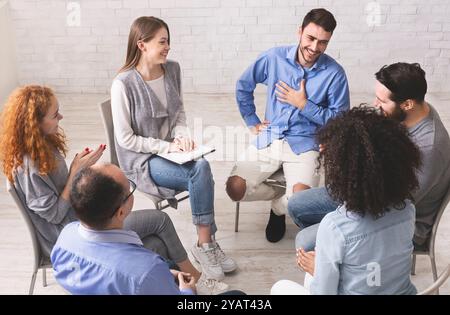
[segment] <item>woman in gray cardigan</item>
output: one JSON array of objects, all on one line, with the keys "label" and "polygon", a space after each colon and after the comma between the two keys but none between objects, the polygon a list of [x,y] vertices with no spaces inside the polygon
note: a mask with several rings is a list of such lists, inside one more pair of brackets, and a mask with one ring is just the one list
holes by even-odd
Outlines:
[{"label": "woman in gray cardigan", "polygon": [[237,267],[236,263],[223,252],[213,236],[217,230],[214,219],[214,182],[209,163],[204,159],[193,161],[180,165],[161,158],[157,154],[171,152],[189,152],[195,147],[194,142],[190,139],[182,100],[180,67],[178,63],[166,59],[170,48],[170,37],[168,25],[160,19],[153,17],[140,17],[133,22],[129,36],[126,62],[112,84],[111,97],[116,147],[119,163],[128,178],[136,182],[139,190],[172,201],[176,191],[189,191],[193,222],[197,229],[198,241],[193,245],[191,252],[209,278],[219,281],[224,278],[224,272],[234,271]]},{"label": "woman in gray cardigan", "polygon": [[[86,149],[76,155],[68,169],[64,159],[67,151],[66,140],[62,130],[59,126],[59,122],[63,117],[59,111],[59,104],[52,90],[46,87],[36,86],[25,86],[14,91],[8,101],[2,114],[2,127],[0,141],[0,159],[3,171],[11,183],[13,183],[23,203],[28,208],[30,217],[37,230],[38,238],[44,253],[48,256],[64,226],[73,221],[77,220],[69,200],[69,196],[73,178],[78,171],[97,162],[102,155],[106,146],[101,144],[96,150]],[[125,222],[125,229],[135,231],[142,240],[145,247],[176,263],[181,270],[192,274],[197,280],[201,274],[193,267],[168,215],[158,210],[141,210],[132,212]]]}]

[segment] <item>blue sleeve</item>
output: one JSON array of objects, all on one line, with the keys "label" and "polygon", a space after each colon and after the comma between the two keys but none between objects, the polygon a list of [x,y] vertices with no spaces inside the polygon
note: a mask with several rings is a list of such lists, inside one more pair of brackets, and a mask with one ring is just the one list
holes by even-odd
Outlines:
[{"label": "blue sleeve", "polygon": [[181,295],[195,295],[193,291],[190,289],[182,289],[181,291],[180,289]]},{"label": "blue sleeve", "polygon": [[254,91],[258,83],[267,84],[268,70],[268,61],[267,54],[264,53],[244,72],[238,80],[236,86],[236,100],[242,117],[249,128],[261,122],[256,113],[256,107],[254,101]]},{"label": "blue sleeve", "polygon": [[145,277],[136,292],[137,295],[178,295],[182,294],[186,295],[190,294],[193,295],[192,290],[185,290],[181,291],[175,282],[174,278],[167,264],[161,260],[160,262],[153,267]]},{"label": "blue sleeve", "polygon": [[335,225],[328,214],[320,224],[317,235],[314,277],[310,287],[311,294],[316,295],[337,295],[340,276],[340,265],[342,264],[344,252],[344,238],[342,234]]},{"label": "blue sleeve", "polygon": [[328,89],[327,95],[328,101],[328,107],[319,106],[313,102],[309,100],[307,102],[301,113],[303,115],[313,122],[322,126],[326,124],[329,119],[336,117],[338,113],[346,111],[350,109],[350,103],[349,90],[347,78],[343,69],[341,69],[335,76],[332,81]]}]

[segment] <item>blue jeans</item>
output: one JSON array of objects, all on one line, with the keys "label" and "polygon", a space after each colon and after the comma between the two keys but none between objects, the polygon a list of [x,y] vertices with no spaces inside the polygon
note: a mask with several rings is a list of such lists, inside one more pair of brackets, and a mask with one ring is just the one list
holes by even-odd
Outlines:
[{"label": "blue jeans", "polygon": [[339,206],[338,202],[334,201],[327,191],[325,187],[320,187],[318,188],[313,188],[296,193],[289,199],[288,206],[288,210],[289,214],[293,220],[301,229],[296,238],[296,248],[301,247],[306,250],[314,250],[316,236],[319,224],[325,215],[335,210]]},{"label": "blue jeans", "polygon": [[303,249],[308,252],[309,251],[313,251],[315,250],[317,234],[320,223],[315,224],[303,229],[297,233],[295,241],[295,248],[298,249],[302,248]]},{"label": "blue jeans", "polygon": [[213,235],[217,230],[214,219],[214,182],[209,163],[204,159],[190,162],[180,165],[167,160],[155,155],[149,161],[150,175],[156,185],[179,191],[188,191],[190,196],[190,201],[193,221],[194,225],[207,225],[211,226],[211,234]]}]

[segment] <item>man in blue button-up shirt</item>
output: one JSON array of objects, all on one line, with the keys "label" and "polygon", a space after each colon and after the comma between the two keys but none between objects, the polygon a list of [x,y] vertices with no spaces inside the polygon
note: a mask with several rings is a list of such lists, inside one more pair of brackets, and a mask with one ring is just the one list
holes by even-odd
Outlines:
[{"label": "man in blue button-up shirt", "polygon": [[[233,201],[272,200],[272,210],[266,230],[266,238],[272,242],[277,242],[284,236],[287,199],[295,192],[318,186],[320,176],[316,170],[318,153],[318,146],[315,140],[316,130],[339,113],[348,110],[350,106],[348,83],[344,70],[334,59],[324,53],[337,23],[332,14],[324,9],[314,9],[306,15],[299,31],[299,45],[273,48],[262,54],[258,58],[243,74],[237,82],[236,97],[240,112],[246,124],[257,136],[256,143],[248,149],[232,171],[227,182],[227,193]],[[258,82],[267,86],[267,97],[265,119],[262,123],[257,115],[253,94]],[[286,190],[268,185],[265,181],[277,171],[282,168],[286,182]]]},{"label": "man in blue button-up shirt", "polygon": [[[160,256],[144,247],[138,235],[134,232],[122,229],[124,221],[132,210],[134,185],[130,192],[130,184],[121,170],[117,166],[111,165],[95,165],[81,171],[72,182],[71,200],[75,210],[81,222],[74,222],[66,226],[61,233],[51,253],[51,259],[55,273],[55,277],[60,285],[73,294],[142,294],[151,295],[158,294],[171,295],[186,294],[191,295],[195,293],[195,279],[186,273],[170,270],[167,264]],[[175,278],[179,284],[175,284]]]}]

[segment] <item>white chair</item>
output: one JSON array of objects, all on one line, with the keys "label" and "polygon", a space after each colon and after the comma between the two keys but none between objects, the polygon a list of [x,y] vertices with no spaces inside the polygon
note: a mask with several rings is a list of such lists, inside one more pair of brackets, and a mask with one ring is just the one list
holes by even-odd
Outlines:
[{"label": "white chair", "polygon": [[[108,99],[99,104],[99,108],[106,133],[107,139],[107,144],[109,148],[110,156],[110,162],[115,165],[119,166],[117,155],[115,147],[114,136],[114,129],[112,117],[111,101]],[[167,208],[170,206],[166,199],[159,198],[155,196],[148,194],[143,194],[147,197],[152,200],[157,210],[162,210]],[[185,192],[180,192],[175,196],[178,203],[184,200],[189,198],[189,194]]]},{"label": "white chair", "polygon": [[33,271],[30,284],[29,291],[29,295],[33,294],[37,273],[39,269],[42,269],[43,275],[43,286],[46,287],[47,286],[46,275],[46,268],[53,268],[49,257],[47,257],[44,254],[38,239],[36,230],[34,225],[29,215],[27,207],[24,205],[19,197],[14,185],[7,181],[6,186],[7,186],[7,190],[16,204],[26,224],[28,230],[31,237],[34,257]]},{"label": "white chair", "polygon": [[435,281],[433,284],[423,291],[420,292],[416,295],[432,295],[437,293],[438,294],[439,293],[439,289],[446,281],[450,275],[450,263],[446,268],[441,274]]},{"label": "white chair", "polygon": [[[412,263],[411,274],[415,276],[416,255],[425,255],[429,256],[431,264],[433,277],[433,281],[437,281],[437,271],[435,257],[435,243],[437,232],[438,226],[440,222],[442,216],[447,206],[450,201],[450,184],[447,192],[443,199],[440,207],[435,219],[432,229],[430,237],[426,243],[424,247],[425,249],[418,250],[414,250],[412,259]],[[438,290],[435,291],[439,294]]]},{"label": "white chair", "polygon": [[[263,182],[266,184],[273,187],[278,187],[285,190],[286,188],[286,183],[282,167],[281,169],[276,172],[266,180]],[[238,232],[239,224],[240,208],[240,204],[241,200],[236,202],[235,217],[235,232]]]}]

